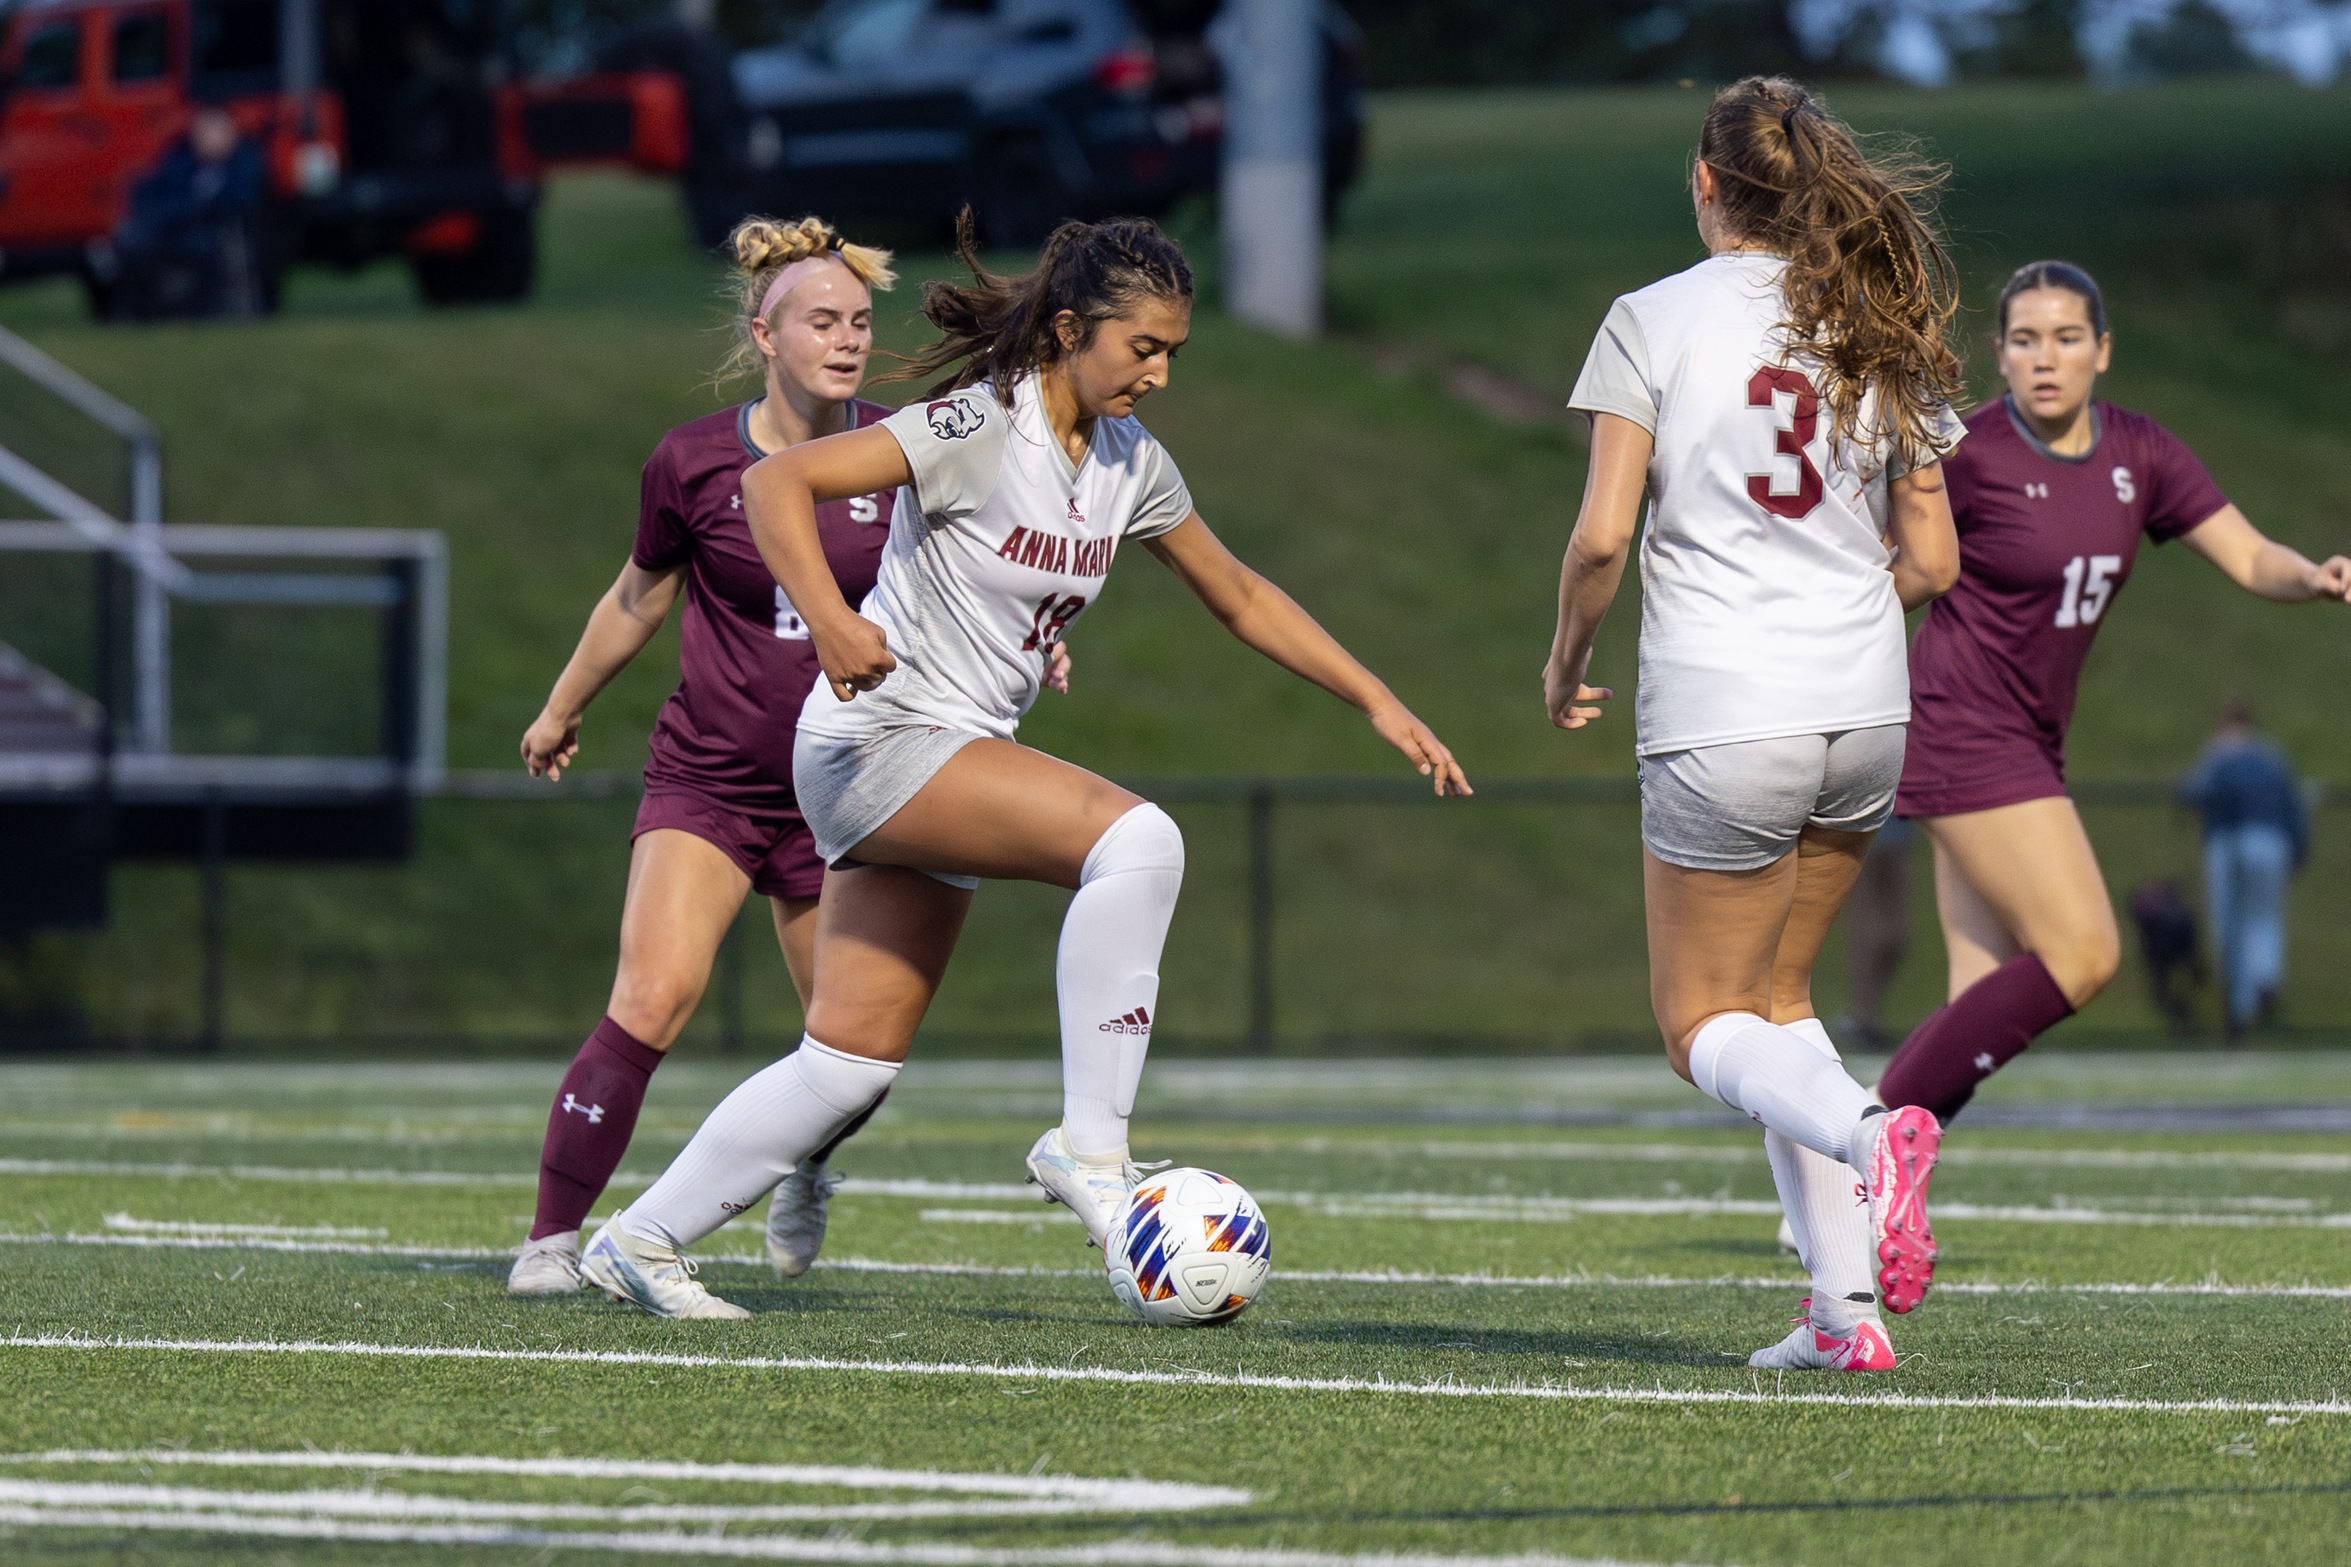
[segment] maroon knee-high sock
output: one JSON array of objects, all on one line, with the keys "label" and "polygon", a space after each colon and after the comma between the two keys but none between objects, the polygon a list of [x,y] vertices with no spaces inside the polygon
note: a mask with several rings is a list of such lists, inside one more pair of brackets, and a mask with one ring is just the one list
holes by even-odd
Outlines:
[{"label": "maroon knee-high sock", "polygon": [[1890,1108],[1921,1105],[1947,1124],[1970,1099],[1979,1083],[2029,1046],[2035,1037],[2075,1010],[2038,957],[2028,953],[2009,960],[1924,1021],[1900,1047],[1879,1081],[1877,1095]]},{"label": "maroon knee-high sock", "polygon": [[551,1112],[543,1150],[533,1240],[577,1229],[606,1186],[629,1143],[651,1075],[665,1056],[638,1040],[607,1015],[585,1041],[559,1087]]}]

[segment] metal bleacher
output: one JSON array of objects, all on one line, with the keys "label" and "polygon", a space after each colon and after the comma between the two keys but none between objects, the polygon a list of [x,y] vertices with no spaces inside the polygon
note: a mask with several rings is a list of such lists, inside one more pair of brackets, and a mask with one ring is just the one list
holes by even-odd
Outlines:
[{"label": "metal bleacher", "polygon": [[[443,784],[446,693],[447,573],[445,541],[439,531],[164,523],[160,436],[151,421],[17,335],[0,328],[0,373],[14,398],[36,397],[47,414],[62,409],[119,442],[127,469],[128,517],[115,515],[25,454],[18,434],[0,417],[0,492],[27,501],[37,517],[0,521],[0,558],[69,554],[90,563],[85,690],[22,653],[0,622],[0,934],[105,924],[109,866],[118,859],[195,859],[205,868],[206,1036],[217,1041],[220,883],[228,859],[401,860],[411,852],[413,801]],[[374,747],[338,756],[185,752],[174,746],[174,605],[235,606],[243,613],[290,607],[371,609],[380,622]]]}]

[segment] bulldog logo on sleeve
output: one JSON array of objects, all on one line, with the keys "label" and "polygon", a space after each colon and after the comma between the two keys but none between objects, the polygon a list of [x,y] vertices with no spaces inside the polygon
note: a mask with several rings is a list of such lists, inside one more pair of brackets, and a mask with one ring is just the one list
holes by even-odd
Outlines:
[{"label": "bulldog logo on sleeve", "polygon": [[926,409],[928,424],[934,435],[943,440],[962,440],[978,430],[984,422],[984,413],[968,399],[956,398],[930,402]]}]

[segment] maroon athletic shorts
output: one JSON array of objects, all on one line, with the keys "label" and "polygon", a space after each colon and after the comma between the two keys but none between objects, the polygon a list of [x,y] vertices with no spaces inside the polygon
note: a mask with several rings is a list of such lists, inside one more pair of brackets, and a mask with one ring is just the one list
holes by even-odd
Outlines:
[{"label": "maroon athletic shorts", "polygon": [[819,896],[825,868],[816,851],[813,835],[797,809],[747,811],[692,791],[666,785],[647,788],[631,837],[661,828],[686,832],[719,848],[751,879],[753,890],[763,896],[808,900]]},{"label": "maroon athletic shorts", "polygon": [[1915,722],[1911,728],[1895,809],[1896,815],[1905,818],[1943,817],[1990,810],[2032,800],[2067,795],[2061,763],[2038,745],[2027,742],[1996,748],[1939,749],[1931,738],[1922,743]]}]

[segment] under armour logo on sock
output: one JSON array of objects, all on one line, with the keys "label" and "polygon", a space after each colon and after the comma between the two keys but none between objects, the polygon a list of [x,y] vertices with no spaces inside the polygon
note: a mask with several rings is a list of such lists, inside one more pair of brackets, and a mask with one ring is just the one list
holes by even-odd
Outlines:
[{"label": "under armour logo on sock", "polygon": [[581,1104],[571,1092],[565,1092],[561,1107],[567,1113],[576,1113],[584,1115],[591,1125],[600,1124],[605,1116],[605,1109],[599,1104]]},{"label": "under armour logo on sock", "polygon": [[1097,1030],[1117,1034],[1148,1035],[1151,1029],[1151,1021],[1147,1008],[1139,1007],[1122,1016],[1099,1025]]},{"label": "under armour logo on sock", "polygon": [[1995,1070],[1998,1063],[1993,1055],[1988,1052],[1980,1052],[1974,1057],[1973,1064],[1981,1073],[1988,1074]]}]

